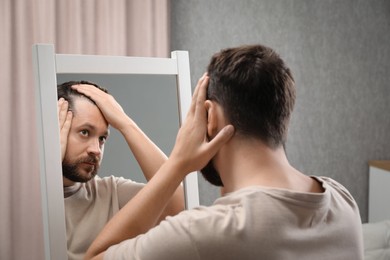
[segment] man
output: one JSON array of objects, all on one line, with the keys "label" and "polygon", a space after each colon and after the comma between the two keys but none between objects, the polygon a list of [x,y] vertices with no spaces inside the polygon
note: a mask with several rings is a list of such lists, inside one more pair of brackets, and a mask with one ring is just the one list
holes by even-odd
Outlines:
[{"label": "man", "polygon": [[[58,105],[61,141],[64,191],[68,252],[68,259],[82,259],[87,249],[100,231],[112,216],[130,200],[145,185],[121,178],[115,177],[98,178],[97,174],[103,157],[105,143],[109,135],[109,125],[119,130],[123,135],[140,166],[147,180],[150,180],[159,167],[166,161],[166,157],[124,112],[121,107],[112,96],[108,95],[106,90],[93,83],[83,81],[77,82],[73,81],[64,83],[58,86]],[[179,190],[159,218],[163,219],[168,215],[174,215],[183,209],[184,201],[183,193]],[[81,85],[89,91],[87,96],[71,88],[75,85]]]},{"label": "man", "polygon": [[[175,146],[169,158],[158,171],[152,180],[124,207],[112,218],[88,250],[85,259],[187,259],[268,259],[363,259],[361,222],[357,205],[348,191],[340,184],[330,178],[305,175],[290,165],[284,150],[289,122],[295,99],[294,78],[282,59],[270,48],[260,45],[254,45],[223,50],[212,57],[207,74],[201,78],[195,91],[190,111],[185,122],[179,131]],[[199,207],[168,218],[150,230],[169,198],[186,174],[203,168],[204,177],[217,185],[223,185],[222,195],[211,207]],[[145,216],[140,222],[134,223],[141,216]]]}]

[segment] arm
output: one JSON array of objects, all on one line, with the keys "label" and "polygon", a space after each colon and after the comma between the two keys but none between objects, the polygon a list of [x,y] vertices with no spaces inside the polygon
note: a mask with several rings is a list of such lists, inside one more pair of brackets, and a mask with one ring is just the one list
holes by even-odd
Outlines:
[{"label": "arm", "polygon": [[[72,88],[89,97],[95,102],[101,111],[108,123],[118,130],[124,137],[129,147],[140,166],[147,180],[150,181],[156,172],[167,159],[166,155],[150,140],[138,126],[124,111],[118,102],[110,95],[91,85],[81,84],[83,85],[73,85]],[[183,210],[184,208],[184,193],[182,187],[179,187],[172,198],[170,202],[161,216],[162,220],[168,215],[174,215]]]},{"label": "arm", "polygon": [[166,160],[167,158],[165,154],[148,138],[138,126],[124,111],[118,102],[114,98],[114,97],[106,93],[91,85],[84,84],[80,85],[73,85],[72,88],[92,99],[97,105],[101,111],[108,123],[118,130],[124,137],[141,168],[147,180],[151,179],[155,173]]},{"label": "arm", "polygon": [[152,227],[156,224],[159,216],[175,190],[186,175],[191,172],[202,168],[216,153],[223,144],[229,140],[233,133],[233,126],[227,126],[221,131],[217,135],[212,141],[207,142],[206,113],[204,105],[208,81],[208,77],[203,76],[199,81],[198,85],[194,93],[191,106],[185,122],[179,131],[175,145],[169,159],[165,162],[148,184],[111,219],[90,247],[87,252],[85,259],[102,259],[105,250],[110,246],[148,231]]}]

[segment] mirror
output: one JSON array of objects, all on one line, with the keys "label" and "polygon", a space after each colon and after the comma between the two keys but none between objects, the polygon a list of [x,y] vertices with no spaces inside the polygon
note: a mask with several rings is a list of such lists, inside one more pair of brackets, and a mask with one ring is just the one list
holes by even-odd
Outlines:
[{"label": "mirror", "polygon": [[[44,229],[45,259],[67,259],[66,236],[60,153],[57,107],[57,83],[73,80],[87,80],[95,82],[104,87],[111,93],[122,106],[126,112],[155,143],[168,155],[173,147],[178,129],[188,111],[191,100],[191,90],[188,53],[184,51],[178,51],[172,52],[172,58],[151,58],[87,55],[75,55],[55,54],[53,45],[34,45],[33,50],[33,56],[36,92],[38,139],[40,158],[40,167]],[[136,161],[131,157],[131,153],[123,138],[116,130],[112,129],[110,138],[106,145],[102,166],[98,173],[102,177],[112,175],[125,177],[138,182],[146,182]],[[194,172],[187,176],[183,182],[184,186],[186,209],[199,205],[197,174]]]},{"label": "mirror", "polygon": [[[169,155],[174,145],[177,132],[179,128],[179,118],[177,98],[176,77],[168,75],[119,75],[109,74],[105,75],[99,74],[57,74],[57,83],[59,84],[73,80],[88,80],[106,88],[110,94],[112,94],[125,111],[138,125],[155,144],[167,155]],[[101,167],[99,171],[99,176],[102,177],[113,175],[119,177],[119,176],[139,182],[145,183],[146,180],[136,160],[129,151],[128,145],[122,135],[115,128],[110,128],[110,136],[105,146],[104,155]]]}]

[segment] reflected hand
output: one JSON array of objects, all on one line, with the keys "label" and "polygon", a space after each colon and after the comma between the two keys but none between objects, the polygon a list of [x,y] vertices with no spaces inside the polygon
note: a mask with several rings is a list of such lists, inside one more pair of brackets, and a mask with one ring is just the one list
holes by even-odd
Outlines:
[{"label": "reflected hand", "polygon": [[83,84],[79,85],[73,85],[72,88],[92,99],[96,104],[109,124],[115,128],[119,130],[125,128],[126,124],[131,120],[125,113],[123,109],[120,105],[114,98],[112,95],[106,93],[92,85]]},{"label": "reflected hand", "polygon": [[72,112],[67,110],[69,106],[68,101],[64,100],[66,99],[60,98],[57,103],[58,107],[59,126],[60,132],[61,157],[61,161],[63,161],[65,156],[66,152],[68,137],[70,129],[73,116]]},{"label": "reflected hand", "polygon": [[177,137],[175,146],[170,157],[180,165],[181,169],[183,169],[185,174],[203,168],[215,155],[218,151],[234,134],[234,129],[232,125],[227,125],[210,141],[208,141],[207,134],[207,112],[205,106],[207,85],[208,86],[209,77],[205,74],[199,80],[192,98],[191,106],[184,123],[180,129]]}]

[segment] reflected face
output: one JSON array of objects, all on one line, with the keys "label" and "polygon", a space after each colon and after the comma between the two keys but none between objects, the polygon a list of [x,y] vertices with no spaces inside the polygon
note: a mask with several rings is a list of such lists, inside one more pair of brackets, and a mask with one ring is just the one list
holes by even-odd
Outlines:
[{"label": "reflected face", "polygon": [[96,105],[86,98],[82,97],[78,97],[74,99],[73,117],[71,127],[68,137],[67,147],[62,167],[64,177],[74,182],[86,182],[92,179],[97,173],[103,157],[104,147],[105,142],[109,134],[108,124],[100,111]]}]

